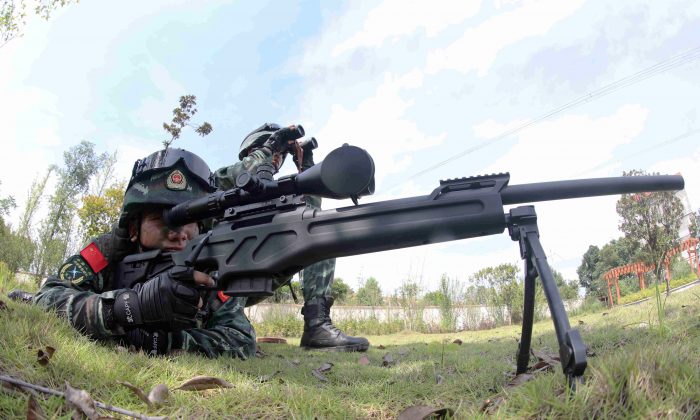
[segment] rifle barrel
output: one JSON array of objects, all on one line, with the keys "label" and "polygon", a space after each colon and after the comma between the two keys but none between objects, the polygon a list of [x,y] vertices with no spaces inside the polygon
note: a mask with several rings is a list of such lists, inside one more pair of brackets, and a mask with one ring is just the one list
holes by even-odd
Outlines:
[{"label": "rifle barrel", "polygon": [[665,175],[661,176],[637,176],[584,179],[546,182],[507,186],[501,192],[502,201],[504,205],[525,203],[595,196],[623,194],[639,192],[651,192],[669,190],[682,190],[684,186],[684,178],[679,175]]}]

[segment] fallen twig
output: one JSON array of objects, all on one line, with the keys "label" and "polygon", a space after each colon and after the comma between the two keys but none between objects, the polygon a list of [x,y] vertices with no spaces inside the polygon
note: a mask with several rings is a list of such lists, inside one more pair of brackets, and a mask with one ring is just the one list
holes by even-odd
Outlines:
[{"label": "fallen twig", "polygon": [[[65,394],[64,392],[29,383],[6,375],[0,375],[0,381],[12,384],[18,386],[65,398]],[[95,400],[95,406],[102,409],[114,412],[138,419],[151,420],[162,419],[165,417],[153,417],[144,415],[140,413],[130,411],[122,408],[108,405]]]}]

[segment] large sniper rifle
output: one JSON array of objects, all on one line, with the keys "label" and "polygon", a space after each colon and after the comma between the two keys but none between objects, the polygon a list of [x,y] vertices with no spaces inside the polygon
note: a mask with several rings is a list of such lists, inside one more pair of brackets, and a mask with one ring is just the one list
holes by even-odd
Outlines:
[{"label": "large sniper rifle", "polygon": [[[528,364],[534,313],[536,277],[540,278],[555,327],[563,371],[572,387],[582,380],[586,364],[586,348],[577,330],[571,327],[540,240],[534,206],[519,206],[505,212],[504,205],[571,198],[683,189],[685,180],[680,176],[636,176],[548,182],[508,186],[509,173],[479,176],[440,181],[439,186],[428,195],[357,205],[357,198],[374,192],[374,164],[370,154],[357,147],[345,145],[329,153],[325,160],[301,173],[274,179],[272,166],[262,164],[255,173],[243,173],[235,180],[238,187],[177,205],[165,213],[165,220],[175,226],[214,217],[217,221],[210,231],[193,239],[184,251],[163,254],[158,250],[126,257],[120,268],[122,285],[126,287],[176,265],[194,268],[211,274],[217,282],[216,288],[231,296],[269,296],[286,279],[310,264],[327,259],[502,233],[507,229],[512,240],[518,241],[525,266],[523,327],[517,357],[517,373],[525,373]],[[354,206],[322,211],[307,206],[304,200],[305,193],[335,199],[352,198]]]}]

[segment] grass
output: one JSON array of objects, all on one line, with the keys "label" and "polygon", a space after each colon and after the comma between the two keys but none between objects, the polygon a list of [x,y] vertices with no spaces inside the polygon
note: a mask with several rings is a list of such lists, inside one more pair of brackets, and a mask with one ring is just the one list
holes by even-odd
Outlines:
[{"label": "grass", "polygon": [[[669,328],[664,334],[654,327],[654,306],[650,303],[572,317],[571,323],[578,326],[591,353],[585,383],[573,397],[567,397],[565,382],[560,368],[537,374],[533,380],[514,388],[506,387],[513,374],[519,327],[504,327],[486,331],[437,334],[399,333],[368,337],[373,346],[366,354],[371,364],[365,366],[358,363],[361,354],[306,352],[298,348],[298,339],[289,338],[289,345],[261,344],[265,357],[252,360],[208,359],[187,353],[157,358],[123,352],[114,346],[95,343],[77,333],[64,322],[41,309],[9,301],[2,295],[8,309],[0,311],[0,373],[52,388],[63,389],[65,381],[88,391],[96,400],[146,414],[176,417],[353,418],[395,418],[403,409],[416,404],[452,408],[457,418],[487,417],[481,410],[485,400],[500,395],[504,401],[493,410],[496,418],[550,417],[557,418],[697,418],[700,414],[700,287],[668,297],[666,323]],[[171,401],[163,408],[151,410],[116,381],[128,381],[147,391],[160,382],[172,389],[195,375],[217,376],[234,384],[234,388],[196,392],[172,391]],[[16,392],[0,391],[0,418],[26,418],[27,397]],[[532,346],[537,350],[558,353],[551,320],[535,323]],[[61,398],[40,396],[39,402],[50,418],[71,418]],[[47,367],[37,364],[36,349],[51,345],[57,350]],[[322,382],[311,373],[325,361],[335,364],[325,375],[329,382]],[[396,363],[390,367],[381,366],[385,353],[390,353]],[[281,370],[273,379],[262,383],[260,378]],[[463,341],[462,345],[451,343],[456,337]],[[444,379],[437,384],[438,374]]]},{"label": "grass", "polygon": [[[620,304],[624,304],[634,302],[646,298],[651,297],[655,295],[655,285],[652,281],[651,284],[646,288],[630,294],[621,297]],[[698,279],[697,275],[692,273],[681,277],[672,279],[670,282],[671,289],[690,283]],[[659,284],[660,292],[665,293],[666,287],[665,283],[663,282]]]}]

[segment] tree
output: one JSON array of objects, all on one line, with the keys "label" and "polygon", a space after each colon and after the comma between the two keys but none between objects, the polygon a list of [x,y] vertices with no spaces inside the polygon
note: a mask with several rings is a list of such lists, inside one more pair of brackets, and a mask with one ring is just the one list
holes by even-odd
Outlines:
[{"label": "tree", "polygon": [[342,303],[346,302],[349,297],[353,295],[353,291],[348,284],[344,282],[342,278],[335,278],[333,284],[332,283],[331,295],[337,303]]},{"label": "tree", "polygon": [[577,269],[577,273],[579,277],[579,283],[581,287],[585,288],[587,295],[592,296],[603,299],[607,294],[607,289],[606,282],[602,277],[606,272],[613,268],[641,260],[638,243],[627,237],[620,237],[609,242],[601,248],[591,245],[582,258],[581,264]]},{"label": "tree", "polygon": [[11,273],[15,272],[23,265],[27,263],[27,256],[23,249],[31,246],[31,241],[27,245],[25,238],[13,232],[10,225],[5,223],[4,216],[8,215],[11,209],[16,208],[15,200],[12,196],[0,197],[0,262],[4,262]]},{"label": "tree", "polygon": [[51,165],[43,178],[38,178],[34,180],[28,194],[27,201],[20,222],[18,230],[18,234],[22,236],[31,237],[33,233],[31,229],[33,219],[38,209],[45,190],[46,184],[52,173],[56,168],[55,166]]},{"label": "tree", "polygon": [[72,147],[63,154],[64,166],[56,169],[58,176],[58,182],[55,190],[49,201],[49,213],[42,223],[39,234],[38,256],[35,260],[35,273],[40,276],[56,271],[61,262],[66,258],[69,250],[69,244],[75,241],[73,220],[77,209],[77,204],[82,196],[88,189],[90,180],[100,166],[107,158],[107,154],[96,155],[93,144],[87,141],[83,141],[79,144]]},{"label": "tree", "polygon": [[550,267],[556,284],[559,291],[560,295],[563,300],[569,300],[578,298],[578,286],[575,280],[573,281],[567,281],[560,272],[551,267]]},{"label": "tree", "polygon": [[515,264],[502,264],[495,267],[488,267],[481,270],[472,275],[471,280],[478,286],[482,286],[481,292],[484,294],[480,298],[484,300],[484,304],[489,305],[497,322],[503,323],[510,318],[510,323],[522,321],[522,316],[524,296],[522,284],[520,280],[520,270]]},{"label": "tree", "polygon": [[[27,0],[0,0],[0,48],[13,39],[22,36],[22,31],[26,25],[27,11]],[[77,0],[37,0],[33,9],[34,13],[45,20],[48,20],[53,12],[60,8],[69,4],[77,2]]]},{"label": "tree", "polygon": [[174,141],[180,137],[181,131],[185,126],[189,126],[193,128],[197,134],[203,137],[209,134],[213,129],[210,123],[204,122],[198,126],[196,125],[190,124],[191,117],[195,115],[197,111],[196,104],[196,96],[192,95],[184,95],[179,98],[180,106],[173,110],[173,117],[170,123],[163,122],[163,129],[172,137],[163,141],[163,145],[167,149]]},{"label": "tree", "polygon": [[358,290],[356,294],[356,299],[360,305],[371,306],[379,306],[383,304],[383,297],[381,289],[377,280],[373,277],[369,277],[361,286]]},{"label": "tree", "polygon": [[82,205],[78,212],[81,224],[83,243],[101,234],[108,232],[119,219],[121,208],[123,204],[124,192],[126,185],[125,181],[113,185],[105,190],[101,196],[95,195],[87,195],[82,198]]},{"label": "tree", "polygon": [[579,283],[586,291],[586,295],[592,295],[601,297],[604,296],[600,289],[599,279],[601,274],[598,270],[598,265],[600,258],[600,249],[594,245],[590,245],[588,249],[584,254],[582,258],[581,264],[577,269],[577,273],[579,277]]},{"label": "tree", "polygon": [[[657,281],[661,280],[661,269],[666,253],[678,243],[678,234],[684,210],[681,200],[671,191],[637,194],[625,194],[617,201],[617,211],[622,220],[619,227],[628,237],[639,244],[640,256],[644,262],[654,264],[657,268]],[[634,170],[623,174],[625,176],[647,175],[644,171]],[[670,285],[666,278],[667,293],[670,293]]]},{"label": "tree", "polygon": [[[8,215],[11,209],[13,209],[16,207],[16,203],[13,196],[8,196],[6,197],[0,197],[0,220],[2,220],[4,216]],[[0,184],[1,186],[1,182],[0,180]]]},{"label": "tree", "polygon": [[449,279],[445,273],[441,277],[438,292],[438,302],[441,318],[441,326],[444,331],[455,331],[457,324],[457,317],[454,308],[454,303],[460,299],[460,287],[456,280]]}]

